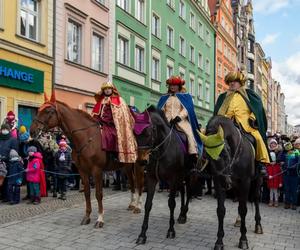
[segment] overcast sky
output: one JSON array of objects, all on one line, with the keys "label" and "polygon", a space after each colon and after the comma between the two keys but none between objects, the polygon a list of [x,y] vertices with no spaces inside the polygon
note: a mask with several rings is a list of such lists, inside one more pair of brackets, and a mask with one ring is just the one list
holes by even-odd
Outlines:
[{"label": "overcast sky", "polygon": [[288,116],[288,123],[293,125],[300,124],[300,0],[253,0],[254,10],[254,16],[256,39],[262,46],[266,54],[266,57],[272,57],[273,71],[272,69],[273,78],[279,81],[282,87],[282,91],[285,95],[286,99],[286,112]]}]

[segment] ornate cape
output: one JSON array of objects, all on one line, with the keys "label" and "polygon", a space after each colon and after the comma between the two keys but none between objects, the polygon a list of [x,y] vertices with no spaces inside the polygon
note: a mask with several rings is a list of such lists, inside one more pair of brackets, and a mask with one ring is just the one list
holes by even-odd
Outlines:
[{"label": "ornate cape", "polygon": [[[194,105],[193,102],[192,97],[190,94],[186,93],[175,93],[176,96],[187,111],[188,113],[188,119],[191,125],[193,132],[194,137],[197,143],[198,150],[198,154],[202,155],[203,145],[199,135],[197,131],[200,129],[196,116],[194,109]],[[157,107],[160,109],[162,109],[168,99],[171,95],[172,94],[167,94],[160,97]]]}]

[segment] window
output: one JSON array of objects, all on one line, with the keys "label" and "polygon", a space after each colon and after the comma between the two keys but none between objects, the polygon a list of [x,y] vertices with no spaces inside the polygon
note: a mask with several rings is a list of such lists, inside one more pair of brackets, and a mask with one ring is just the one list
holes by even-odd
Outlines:
[{"label": "window", "polygon": [[203,32],[204,33],[203,29],[203,25],[200,21],[198,24],[198,35],[201,36],[199,37],[203,39],[203,34],[204,36]]},{"label": "window", "polygon": [[81,25],[77,23],[70,19],[69,18],[68,25],[68,32],[67,37],[68,35],[67,44],[67,59],[71,61],[76,63],[80,63],[81,59]]},{"label": "window", "polygon": [[158,37],[160,36],[160,18],[156,15],[153,12],[152,21],[152,34]]},{"label": "window", "polygon": [[190,16],[190,26],[194,31],[195,29],[195,16],[191,11]]},{"label": "window", "polygon": [[179,51],[180,55],[185,56],[185,50],[186,52],[185,45],[185,39],[181,37],[180,36]]},{"label": "window", "polygon": [[174,74],[174,70],[172,66],[171,65],[167,65],[167,79],[168,79]]},{"label": "window", "polygon": [[173,5],[175,5],[174,0],[167,0],[167,3],[173,10],[175,6]]},{"label": "window", "polygon": [[224,27],[225,27],[225,21],[223,16],[222,15],[221,22],[221,26]]},{"label": "window", "polygon": [[206,102],[209,103],[210,101],[210,87],[209,83],[206,83]]},{"label": "window", "polygon": [[129,0],[118,0],[117,3],[117,5],[126,11],[129,12]]},{"label": "window", "polygon": [[118,61],[123,64],[125,65],[129,65],[129,41],[125,38],[121,36],[119,36],[118,41]]},{"label": "window", "polygon": [[247,64],[248,68],[247,66],[248,72],[249,73],[254,74],[254,61],[250,59],[248,59],[248,66]]},{"label": "window", "polygon": [[20,3],[20,35],[21,35],[27,38],[37,41],[39,40],[39,13],[40,5],[38,1],[30,0],[21,0]]},{"label": "window", "polygon": [[189,87],[189,91],[192,96],[196,95],[195,94],[194,86],[195,82],[194,84],[194,80],[192,77],[190,80]]},{"label": "window", "polygon": [[211,43],[211,38],[210,33],[207,29],[206,32],[206,41],[207,45],[209,45],[210,47]]},{"label": "window", "polygon": [[199,53],[198,56],[198,67],[202,69],[203,69],[203,57],[201,53]]},{"label": "window", "polygon": [[185,77],[185,73],[184,72],[180,72],[179,74],[182,79],[186,78]]},{"label": "window", "polygon": [[105,4],[105,0],[95,0],[98,2],[104,5]]},{"label": "window", "polygon": [[174,44],[174,30],[169,26],[167,26],[167,45],[173,48]]},{"label": "window", "polygon": [[227,68],[225,66],[224,69],[224,76],[225,78],[228,72]]},{"label": "window", "polygon": [[194,48],[191,44],[190,49],[190,54],[189,52],[190,55],[189,56],[190,62],[194,63],[195,61]]},{"label": "window", "polygon": [[98,71],[104,72],[103,71],[104,53],[104,38],[101,36],[95,33],[93,33],[92,40],[92,68]]},{"label": "window", "polygon": [[254,53],[254,42],[250,40],[248,40],[248,52],[253,53]]},{"label": "window", "polygon": [[224,44],[224,53],[225,57],[229,57],[227,55],[227,46],[228,45]]},{"label": "window", "polygon": [[152,79],[157,80],[155,81],[159,81],[159,68],[160,64],[159,59],[155,58],[154,56],[152,59]]},{"label": "window", "polygon": [[222,41],[220,37],[218,40],[218,50],[222,52]]},{"label": "window", "polygon": [[202,99],[201,100],[203,99],[203,81],[204,80],[200,79],[198,81],[198,99]]},{"label": "window", "polygon": [[209,74],[210,74],[210,63],[209,59],[206,59],[206,66],[205,64],[206,68],[206,73]]},{"label": "window", "polygon": [[137,0],[136,11],[137,11],[136,15],[137,13],[137,18],[140,22],[144,23],[145,19],[145,1],[143,0]]},{"label": "window", "polygon": [[137,71],[144,72],[144,48],[141,47],[137,45],[135,49],[135,57],[136,55],[135,62],[136,63],[135,67]]},{"label": "window", "polygon": [[228,58],[230,62],[231,60],[231,51],[229,47],[228,48]]},{"label": "window", "polygon": [[222,77],[222,65],[219,61],[217,70],[218,72],[218,76]]},{"label": "window", "polygon": [[186,13],[186,9],[185,4],[183,0],[180,0],[179,5],[179,16],[183,19],[185,20]]}]

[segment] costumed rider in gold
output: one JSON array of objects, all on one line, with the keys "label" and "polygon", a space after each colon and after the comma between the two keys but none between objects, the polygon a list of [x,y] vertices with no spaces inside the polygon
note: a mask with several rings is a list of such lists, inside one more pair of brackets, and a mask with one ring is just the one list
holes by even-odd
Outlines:
[{"label": "costumed rider in gold", "polygon": [[137,158],[137,145],[135,137],[133,133],[134,120],[127,105],[123,99],[119,94],[115,86],[110,82],[102,83],[101,91],[95,94],[95,99],[97,102],[92,111],[92,115],[101,125],[101,136],[102,150],[108,152],[108,156],[111,160],[118,161],[122,163],[135,163]]},{"label": "costumed rider in gold", "polygon": [[200,129],[196,116],[194,109],[193,101],[191,95],[186,92],[184,86],[185,80],[178,76],[171,76],[166,82],[168,86],[168,93],[162,96],[161,97],[158,103],[158,108],[164,112],[167,119],[177,130],[182,132],[186,135],[188,143],[188,155],[189,153],[191,163],[195,166],[197,162],[198,156],[202,154],[203,146],[202,142],[197,131]]},{"label": "costumed rider in gold", "polygon": [[266,175],[265,164],[270,162],[269,159],[269,153],[266,144],[267,119],[261,98],[252,90],[245,87],[246,78],[243,73],[238,71],[239,72],[231,72],[226,75],[225,82],[229,85],[229,89],[218,97],[214,111],[215,115],[223,115],[233,120],[247,132],[251,134],[256,139],[256,155],[257,167],[262,175]]}]

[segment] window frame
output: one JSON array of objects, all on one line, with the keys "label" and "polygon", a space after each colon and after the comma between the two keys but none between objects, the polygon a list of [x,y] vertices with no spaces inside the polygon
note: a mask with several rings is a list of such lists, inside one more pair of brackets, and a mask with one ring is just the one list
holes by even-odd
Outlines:
[{"label": "window frame", "polygon": [[183,0],[179,0],[179,14],[180,18],[183,18],[181,19],[186,20],[186,5],[184,1]]},{"label": "window frame", "polygon": [[[136,0],[136,16],[137,20],[138,20],[143,23],[145,23],[145,13],[146,7],[145,9],[146,1],[144,0]],[[139,16],[139,13],[141,14],[141,12],[139,12],[139,8],[138,7],[140,6],[138,5],[142,3],[141,2],[144,4],[140,5],[141,6],[143,6],[142,12],[142,16]]]},{"label": "window frame", "polygon": [[[161,19],[159,15],[158,15],[154,12],[152,12],[152,17],[151,22],[152,20],[151,30],[151,34],[155,36],[156,37],[160,38],[161,36]],[[157,31],[156,30],[156,29],[154,30],[153,28],[154,26],[154,17],[156,17],[156,19],[155,20],[158,20],[157,24],[158,22],[157,34],[153,31]]]},{"label": "window frame", "polygon": [[[194,32],[195,30],[195,15],[191,10],[190,15],[190,27]],[[193,16],[193,20],[192,18]]]},{"label": "window frame", "polygon": [[195,62],[195,47],[191,44],[190,43],[189,58],[190,62],[194,64]]},{"label": "window frame", "polygon": [[[172,48],[174,48],[174,30],[172,26],[171,28],[171,26],[167,24],[167,45]],[[171,44],[169,44],[169,39],[170,41],[169,37],[170,39],[169,35],[169,31],[171,30],[172,31]]]},{"label": "window frame", "polygon": [[[118,52],[117,57],[117,61],[122,64],[128,66],[129,66],[130,60],[130,40],[126,37],[121,34],[118,34],[118,41],[117,54]],[[120,45],[121,45],[120,43],[121,39],[124,43],[125,42],[124,44],[126,44],[127,41],[127,45],[126,47],[124,46],[125,49],[124,50],[125,53],[123,54],[126,56],[127,53],[127,62],[124,62],[123,59],[126,61],[126,60],[125,56],[124,58],[121,59],[121,50]]]},{"label": "window frame", "polygon": [[[68,17],[67,20],[67,29],[66,50],[66,59],[74,63],[81,64],[82,62],[83,43],[82,34],[83,36],[83,27],[82,23],[78,22],[78,21],[71,17]],[[69,52],[69,43],[68,45],[69,37],[69,25],[71,24],[73,25],[72,30],[72,43],[74,47],[73,40],[73,35],[74,37],[73,30],[74,26],[75,26],[79,27],[78,32],[79,33],[78,38],[79,36],[78,43],[79,43],[78,48],[78,61],[74,61],[76,60],[70,58],[68,54]],[[72,55],[74,52],[74,50],[72,50]]]},{"label": "window frame", "polygon": [[[200,52],[198,52],[198,67],[203,70],[204,69],[204,65],[203,54]],[[201,61],[200,59],[201,56]]]},{"label": "window frame", "polygon": [[[145,73],[145,48],[137,44],[135,46],[135,69],[140,72],[143,73]],[[140,56],[139,58],[137,58],[138,54],[137,52],[138,52],[139,50],[139,55],[142,55],[142,60],[140,60]],[[140,62],[141,62],[141,65],[137,64]],[[140,53],[141,51],[144,53]]]},{"label": "window frame", "polygon": [[[151,66],[152,70],[151,75],[152,80],[159,81],[160,81],[160,59],[156,57],[153,55],[152,54],[152,59],[151,63],[152,67]],[[156,67],[154,67],[155,64],[155,66],[157,65],[157,71],[155,71]],[[153,61],[154,62],[158,62],[157,64],[155,63],[154,64],[153,66]],[[155,74],[155,73],[157,73],[157,79]]]},{"label": "window frame", "polygon": [[[95,70],[100,72],[104,72],[104,67],[105,47],[105,37],[101,34],[95,31],[93,31],[92,34],[92,52],[91,68]],[[100,54],[100,58],[99,62],[100,68],[95,68],[93,64],[94,64],[93,60],[94,48],[94,36],[98,37],[100,42],[101,44],[102,42],[101,51],[98,53]]]},{"label": "window frame", "polygon": [[206,74],[210,75],[211,74],[210,70],[211,72],[210,67],[211,67],[209,58],[206,58],[205,63],[205,70]]},{"label": "window frame", "polygon": [[[167,72],[166,78],[168,79],[172,76],[174,75],[174,67],[171,65],[167,64],[166,74]],[[170,73],[169,75],[169,69],[173,69],[170,71],[172,71],[171,75]]]},{"label": "window frame", "polygon": [[[184,37],[180,36],[179,37],[179,54],[184,57],[186,57],[186,42]],[[183,48],[181,42],[183,41]]]},{"label": "window frame", "polygon": [[[118,6],[122,9],[127,12],[130,12],[130,0],[117,0],[117,6]],[[127,5],[125,4],[126,2],[127,4]]]}]

